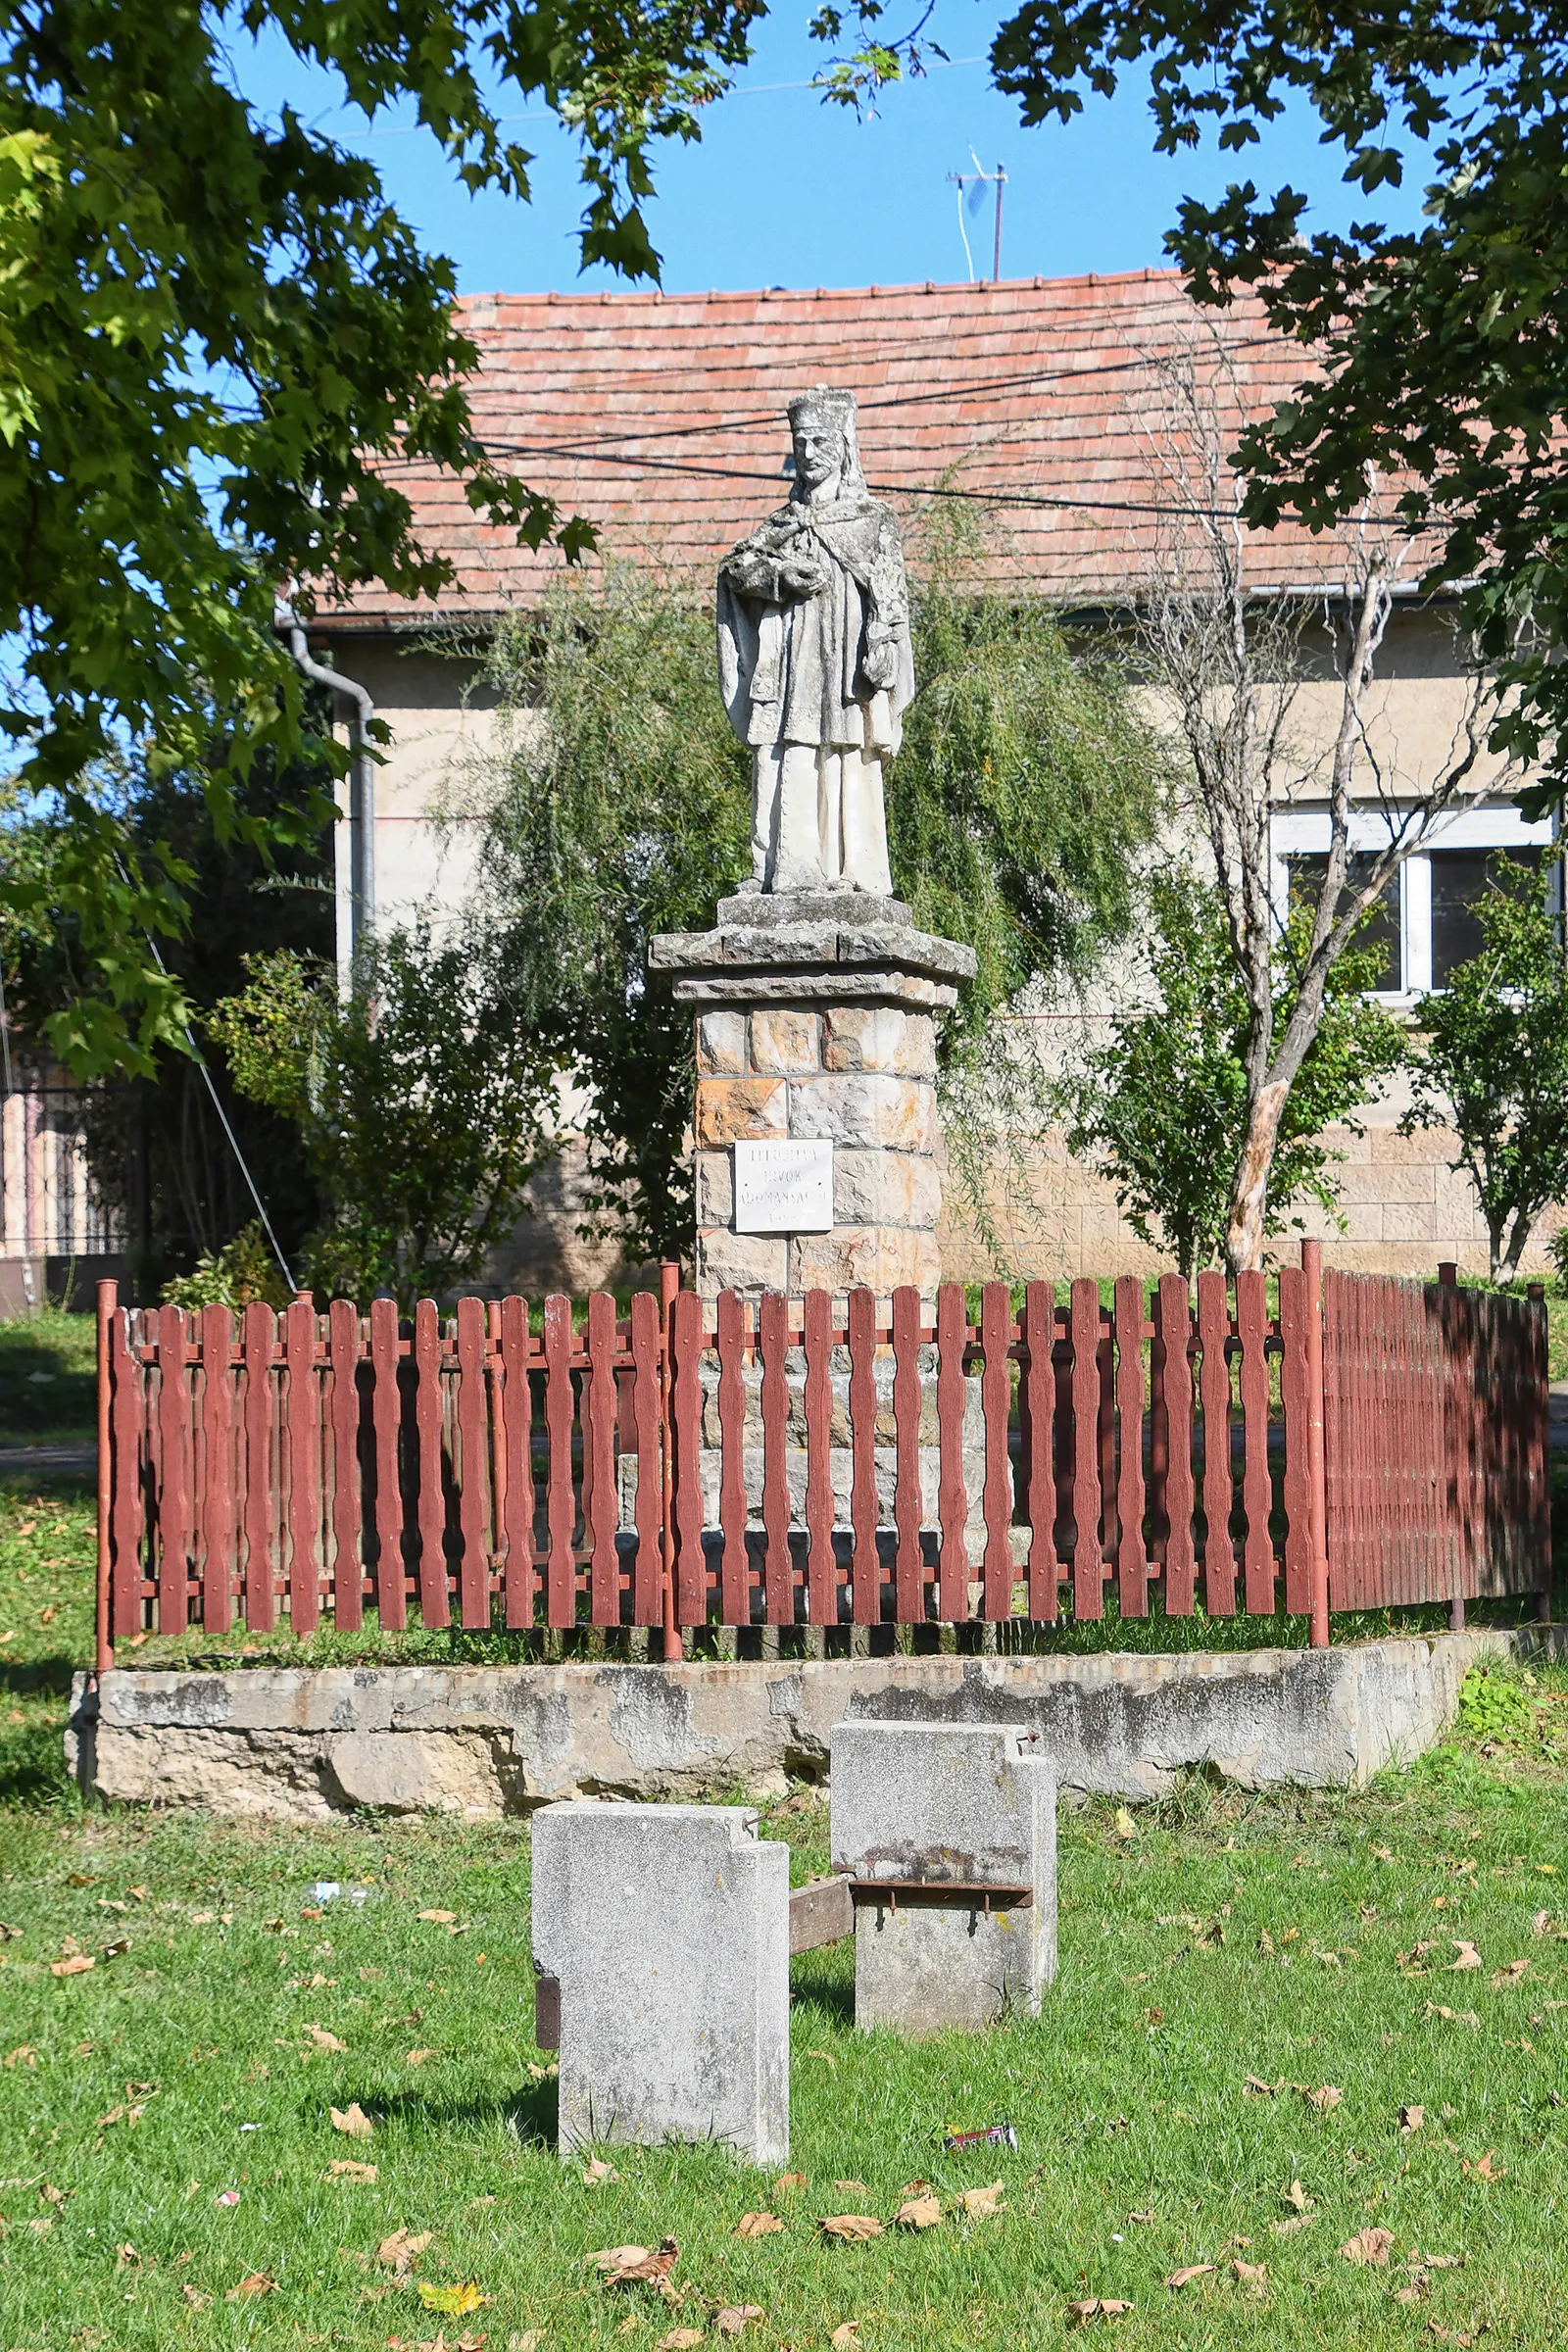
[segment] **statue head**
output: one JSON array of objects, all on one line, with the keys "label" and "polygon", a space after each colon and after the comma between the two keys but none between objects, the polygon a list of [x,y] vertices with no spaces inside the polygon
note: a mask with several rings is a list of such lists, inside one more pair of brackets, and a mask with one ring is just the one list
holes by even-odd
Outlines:
[{"label": "statue head", "polygon": [[858,450],[855,395],[848,391],[818,386],[789,402],[788,413],[794,449],[796,497],[808,498],[823,490],[839,496],[867,493]]}]

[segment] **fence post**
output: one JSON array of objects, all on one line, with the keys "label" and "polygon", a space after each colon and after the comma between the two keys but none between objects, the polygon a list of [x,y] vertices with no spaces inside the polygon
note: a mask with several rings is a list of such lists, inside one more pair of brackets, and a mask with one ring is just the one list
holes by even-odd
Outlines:
[{"label": "fence post", "polygon": [[[1545,1287],[1538,1282],[1527,1285],[1527,1298],[1535,1309],[1535,1359],[1532,1366],[1538,1392],[1544,1381],[1547,1368],[1547,1350],[1545,1321]],[[1549,1422],[1537,1413],[1534,1433],[1538,1458],[1535,1466],[1540,1483],[1538,1492],[1544,1495],[1549,1494]],[[1552,1623],[1552,1598],[1549,1500],[1543,1515],[1544,1526],[1545,1584],[1539,1596],[1539,1621],[1546,1626]]]},{"label": "fence post", "polygon": [[1312,1548],[1310,1592],[1309,1641],[1312,1647],[1328,1647],[1330,1641],[1329,1587],[1326,1522],[1325,1386],[1321,1246],[1316,1240],[1302,1240],[1301,1264],[1305,1294],[1304,1317],[1306,1341],[1308,1464]]},{"label": "fence post", "polygon": [[118,1287],[114,1280],[101,1280],[97,1287],[97,1480],[96,1671],[100,1676],[114,1667],[111,1608],[110,1511],[111,1503],[110,1332],[117,1308]]},{"label": "fence post", "polygon": [[671,1260],[661,1264],[660,1306],[660,1364],[662,1605],[664,1663],[681,1662],[683,1649],[676,1609],[674,1570],[673,1451],[673,1308],[679,1289],[679,1265]]}]

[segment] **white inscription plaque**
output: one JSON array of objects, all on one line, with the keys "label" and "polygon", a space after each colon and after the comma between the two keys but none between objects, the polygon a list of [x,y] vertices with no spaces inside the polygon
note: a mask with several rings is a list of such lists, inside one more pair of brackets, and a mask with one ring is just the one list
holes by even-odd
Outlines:
[{"label": "white inscription plaque", "polygon": [[734,1146],[734,1231],[753,1234],[826,1232],[833,1228],[833,1146],[827,1141],[738,1141]]}]

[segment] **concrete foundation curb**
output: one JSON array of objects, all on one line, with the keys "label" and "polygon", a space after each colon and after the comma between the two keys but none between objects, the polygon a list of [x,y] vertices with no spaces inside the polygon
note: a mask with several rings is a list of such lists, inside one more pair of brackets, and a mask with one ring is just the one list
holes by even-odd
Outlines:
[{"label": "concrete foundation curb", "polygon": [[227,1814],[307,1821],[348,1810],[441,1811],[478,1820],[578,1795],[697,1797],[777,1789],[793,1775],[825,1776],[831,1728],[847,1718],[907,1722],[1015,1722],[1040,1736],[1065,1788],[1136,1799],[1160,1796],[1183,1770],[1201,1766],[1242,1787],[1360,1785],[1388,1763],[1415,1758],[1452,1724],[1463,1675],[1478,1662],[1536,1654],[1560,1628],[1397,1638],[1331,1649],[990,1658],[942,1656],[734,1664],[297,1669],[188,1673],[114,1670],[96,1690],[75,1677],[66,1759],[84,1789],[117,1802],[203,1806]]}]

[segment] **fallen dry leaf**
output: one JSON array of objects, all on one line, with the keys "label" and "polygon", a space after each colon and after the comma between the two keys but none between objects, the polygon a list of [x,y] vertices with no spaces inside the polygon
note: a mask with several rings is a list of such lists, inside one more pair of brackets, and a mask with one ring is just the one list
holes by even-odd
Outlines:
[{"label": "fallen dry leaf", "polygon": [[1424,2123],[1424,2108],[1420,2103],[1400,2105],[1398,2112],[1398,2124],[1401,2136],[1408,2136],[1421,2130]]},{"label": "fallen dry leaf", "polygon": [[1530,1964],[1528,1958],[1519,1958],[1493,1973],[1490,1983],[1492,1988],[1498,1989],[1518,1984],[1529,1970]]},{"label": "fallen dry leaf", "polygon": [[1115,1830],[1118,1837],[1124,1839],[1133,1839],[1137,1835],[1137,1825],[1127,1806],[1119,1806],[1114,1817]]},{"label": "fallen dry leaf", "polygon": [[416,1916],[419,1921],[445,1925],[453,1924],[458,1916],[453,1912],[440,1909],[426,1909],[420,1911]]},{"label": "fallen dry leaf", "polygon": [[893,2218],[894,2226],[906,2230],[920,2230],[939,2226],[941,2219],[940,2200],[933,2194],[923,2194],[906,2200],[900,2205]]},{"label": "fallen dry leaf", "polygon": [[667,2332],[658,2340],[657,2352],[690,2352],[704,2341],[704,2332],[701,2328],[677,2328]]},{"label": "fallen dry leaf", "polygon": [[329,2179],[337,2178],[365,2182],[374,2181],[377,2177],[377,2166],[353,2160],[341,2159],[330,2162],[323,2177]]},{"label": "fallen dry leaf", "polygon": [[864,2182],[858,2179],[839,2179],[834,2181],[835,2188],[842,2193],[857,2195],[863,2198],[869,2198],[869,2192]]},{"label": "fallen dry leaf", "polygon": [[1131,2211],[1127,2217],[1130,2225],[1141,2226],[1154,2226],[1157,2218],[1154,2207]]},{"label": "fallen dry leaf", "polygon": [[415,2261],[431,2242],[431,2231],[412,2233],[405,2228],[400,2228],[382,2240],[378,2245],[376,2259],[379,2264],[403,2273],[411,2270]]},{"label": "fallen dry leaf", "polygon": [[1385,2228],[1368,2226],[1338,2248],[1344,2258],[1357,2265],[1387,2267],[1395,2241],[1393,2233]]},{"label": "fallen dry leaf", "polygon": [[213,2298],[187,2281],[181,2288],[182,2296],[189,2307],[196,2310],[207,2309],[210,2305]]},{"label": "fallen dry leaf", "polygon": [[29,2071],[35,2070],[39,2054],[34,2046],[24,2044],[17,2046],[6,2055],[3,2062],[6,2070],[13,2070],[21,2063]]},{"label": "fallen dry leaf", "polygon": [[969,2188],[959,2193],[958,2208],[970,2217],[981,2218],[993,2216],[999,2211],[1004,2191],[1004,2183],[1000,2179],[989,2186]]},{"label": "fallen dry leaf", "polygon": [[724,2306],[714,2313],[712,2325],[718,2333],[730,2337],[739,2336],[748,2325],[764,2317],[761,2306],[745,2305],[741,2306]]},{"label": "fallen dry leaf", "polygon": [[1468,2160],[1462,2161],[1461,2170],[1464,2175],[1490,2180],[1505,2177],[1508,2168],[1495,2164],[1495,2152],[1490,2150],[1473,2164]]},{"label": "fallen dry leaf", "polygon": [[417,2047],[406,2052],[405,2064],[412,2066],[419,2066],[438,2053],[433,2047]]},{"label": "fallen dry leaf", "polygon": [[1169,2289],[1180,2290],[1199,2278],[1212,2274],[1216,2266],[1210,2263],[1199,2263],[1179,2268],[1164,2280]]},{"label": "fallen dry leaf", "polygon": [[276,2290],[276,2280],[264,2272],[252,2272],[227,2292],[226,2300],[234,2301],[253,2296],[261,2296]]},{"label": "fallen dry leaf", "polygon": [[883,2225],[872,2217],[861,2215],[842,2215],[822,2218],[819,2226],[823,2234],[842,2241],[867,2240],[883,2234]]},{"label": "fallen dry leaf", "polygon": [[357,2101],[351,2103],[345,2111],[329,2106],[329,2114],[332,2126],[338,2132],[351,2136],[370,2136],[373,2130],[372,2122]]},{"label": "fallen dry leaf", "polygon": [[1284,2219],[1273,2220],[1269,2225],[1270,2233],[1279,2236],[1285,2236],[1309,2226],[1316,2219],[1316,2215],[1306,2214]]},{"label": "fallen dry leaf", "polygon": [[805,2189],[808,2185],[808,2176],[798,2172],[789,2172],[779,2177],[774,2184],[775,2194],[788,2194]]},{"label": "fallen dry leaf", "polygon": [[1437,2017],[1448,2022],[1459,2023],[1478,2029],[1480,2022],[1478,2014],[1473,2010],[1457,2011],[1443,2004],[1427,2001],[1423,2014],[1427,2017]]},{"label": "fallen dry leaf", "polygon": [[324,2051],[340,2053],[346,2050],[347,2045],[333,2034],[317,2023],[313,2023],[306,2028],[308,2036],[315,2046]]},{"label": "fallen dry leaf", "polygon": [[674,2237],[665,2236],[656,2250],[630,2245],[616,2247],[592,2255],[588,2259],[604,2272],[606,2287],[648,2284],[667,2294],[673,2291],[669,2285],[669,2276],[678,2258],[679,2248]]},{"label": "fallen dry leaf", "polygon": [[837,2348],[837,2352],[855,2352],[858,2342],[860,2323],[857,2321],[850,2321],[842,2324],[830,2332],[829,2343]]},{"label": "fallen dry leaf", "polygon": [[1248,2263],[1238,2257],[1233,2259],[1233,2269],[1238,2281],[1253,2293],[1260,2293],[1265,2289],[1267,2278],[1267,2265]]},{"label": "fallen dry leaf", "polygon": [[39,2202],[58,2207],[63,2206],[72,2192],[61,2188],[46,2180],[40,2187],[38,2192]]},{"label": "fallen dry leaf", "polygon": [[1298,2179],[1293,2179],[1288,2188],[1282,2192],[1283,2200],[1295,2208],[1298,2214],[1306,2215],[1313,2211],[1315,2200],[1306,2192]]},{"label": "fallen dry leaf", "polygon": [[95,1964],[91,1956],[76,1954],[51,1964],[50,1973],[57,1978],[73,1977],[92,1970]]},{"label": "fallen dry leaf", "polygon": [[1329,2111],[1341,2104],[1344,2096],[1343,2090],[1337,2086],[1326,2084],[1315,2088],[1298,2087],[1305,2103],[1319,2111]]},{"label": "fallen dry leaf", "polygon": [[535,2352],[543,2339],[543,2329],[531,2329],[511,2332],[508,2339],[507,2352]]},{"label": "fallen dry leaf", "polygon": [[[581,2177],[585,2184],[594,2185],[608,2181],[613,2182],[621,2180],[618,2174],[608,2162],[592,2157],[585,2166]],[[410,2053],[410,2063],[414,2062],[416,2054]]]},{"label": "fallen dry leaf", "polygon": [[1069,2326],[1081,2326],[1099,2318],[1112,2318],[1123,2315],[1132,2308],[1130,2301],[1095,2296],[1072,2301],[1067,2305]]},{"label": "fallen dry leaf", "polygon": [[1249,2075],[1244,2081],[1244,2090],[1249,2096],[1275,2096],[1274,2086],[1253,2075]]},{"label": "fallen dry leaf", "polygon": [[757,2238],[783,2230],[786,2226],[782,2218],[768,2212],[755,2211],[743,2215],[733,2233],[742,2238]]},{"label": "fallen dry leaf", "polygon": [[1480,1969],[1484,1965],[1482,1957],[1476,1944],[1469,1940],[1453,1938],[1456,1956],[1447,1973],[1460,1973]]}]

